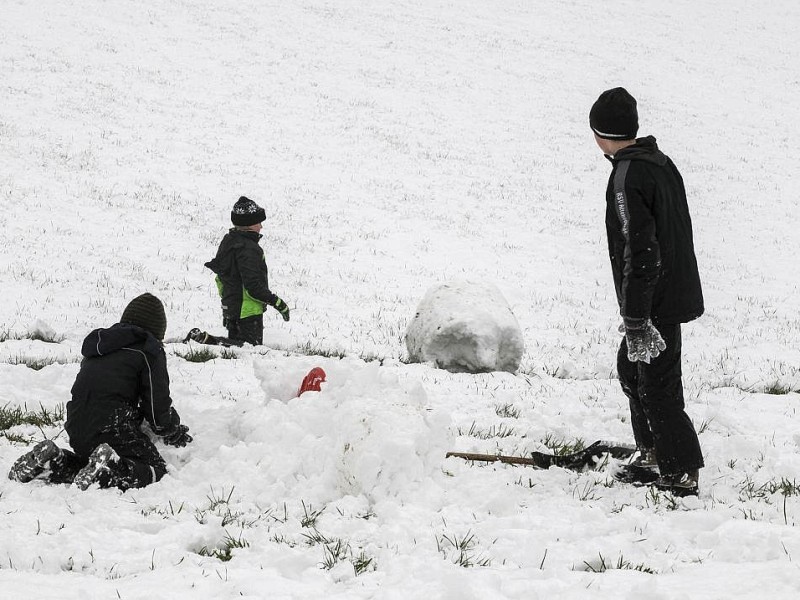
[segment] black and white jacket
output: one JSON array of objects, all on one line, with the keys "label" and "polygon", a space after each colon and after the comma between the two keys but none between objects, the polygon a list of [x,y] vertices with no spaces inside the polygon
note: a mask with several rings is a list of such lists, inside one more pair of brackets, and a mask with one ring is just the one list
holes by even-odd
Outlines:
[{"label": "black and white jacket", "polygon": [[655,323],[684,323],[699,317],[704,311],[703,297],[694,249],[692,227],[683,180],[673,162],[658,149],[655,138],[650,136],[636,140],[635,144],[625,148],[609,159],[613,165],[606,194],[607,203],[606,224],[611,265],[621,316],[628,318],[652,318]]},{"label": "black and white jacket", "polygon": [[83,361],[71,391],[72,399],[67,405],[67,417],[65,428],[70,438],[70,443],[79,454],[92,450],[95,439],[101,432],[108,432],[120,418],[133,420],[138,426],[144,418],[158,435],[174,430],[180,423],[180,417],[172,406],[165,352],[161,343],[151,334],[138,326],[127,324],[116,324],[109,328],[93,330],[85,339],[82,346]]}]

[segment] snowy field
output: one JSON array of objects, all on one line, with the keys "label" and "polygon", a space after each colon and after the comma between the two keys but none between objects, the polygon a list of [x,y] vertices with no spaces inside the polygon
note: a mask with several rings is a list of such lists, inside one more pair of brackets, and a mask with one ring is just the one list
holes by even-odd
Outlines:
[{"label": "snowy field", "polygon": [[[800,161],[799,3],[677,0],[669,3],[513,0],[502,2],[397,1],[111,0],[100,2],[4,0],[0,9],[0,409],[38,415],[41,423],[0,427],[0,599],[195,599],[199,598],[584,599],[797,598],[800,594],[800,335],[798,166]],[[699,498],[681,499],[613,482],[609,468],[583,473],[470,463],[443,456],[449,450],[517,454],[605,438],[631,443],[627,406],[614,375],[618,319],[605,243],[604,192],[609,169],[588,129],[588,109],[602,90],[622,84],[639,100],[641,135],[653,134],[682,171],[689,194],[708,314],[684,328],[684,373],[688,407],[706,456]],[[159,484],[128,492],[9,482],[4,476],[17,456],[46,435],[67,444],[59,421],[78,367],[80,342],[92,328],[114,324],[129,300],[147,290],[164,299],[169,321],[166,345],[175,404],[196,438],[186,449],[162,448],[171,471]],[[526,348],[518,374],[465,375],[407,364],[403,333],[426,289],[453,278],[490,282],[503,292],[523,330]],[[223,333],[211,272],[203,268],[228,226],[231,204],[244,193],[266,207],[265,246],[272,287],[293,308],[289,324],[268,311],[264,348],[238,350],[193,363],[200,348],[179,343],[191,326]],[[329,373],[321,392],[293,398],[303,374],[318,364]]]}]

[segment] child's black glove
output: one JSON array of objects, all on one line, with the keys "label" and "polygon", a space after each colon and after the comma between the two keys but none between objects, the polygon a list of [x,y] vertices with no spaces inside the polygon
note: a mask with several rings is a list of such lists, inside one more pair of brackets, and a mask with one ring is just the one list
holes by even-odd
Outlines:
[{"label": "child's black glove", "polygon": [[624,327],[628,349],[627,354],[628,360],[632,362],[640,361],[649,364],[651,360],[658,357],[662,351],[666,349],[666,345],[660,333],[652,323],[649,318],[626,318],[624,320]]},{"label": "child's black glove", "polygon": [[187,425],[179,425],[163,435],[162,438],[165,444],[176,447],[183,447],[193,441],[193,437],[188,433],[189,429]]},{"label": "child's black glove", "polygon": [[288,322],[290,319],[290,311],[288,306],[282,299],[278,297],[275,302],[273,306],[282,316],[284,321]]}]

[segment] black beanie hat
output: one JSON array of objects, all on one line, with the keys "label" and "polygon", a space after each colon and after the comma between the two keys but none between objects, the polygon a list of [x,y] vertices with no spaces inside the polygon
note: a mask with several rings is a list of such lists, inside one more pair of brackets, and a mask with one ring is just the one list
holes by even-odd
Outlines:
[{"label": "black beanie hat", "polygon": [[591,108],[589,117],[590,127],[599,138],[614,140],[622,140],[635,139],[638,131],[638,116],[636,100],[622,87],[618,87],[603,92]]},{"label": "black beanie hat", "polygon": [[164,307],[161,301],[155,296],[149,293],[144,293],[131,301],[126,307],[119,322],[138,326],[152,334],[159,340],[163,340],[165,334],[167,323]]},{"label": "black beanie hat", "polygon": [[235,204],[231,212],[231,221],[236,226],[248,226],[260,223],[266,220],[265,211],[253,201],[242,195]]}]

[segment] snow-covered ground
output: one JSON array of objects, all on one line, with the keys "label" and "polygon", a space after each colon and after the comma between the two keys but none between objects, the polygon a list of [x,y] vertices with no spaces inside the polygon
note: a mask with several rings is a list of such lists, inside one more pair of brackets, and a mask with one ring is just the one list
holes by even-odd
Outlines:
[{"label": "snow-covered ground", "polygon": [[[0,385],[0,408],[58,412],[77,373],[80,342],[89,329],[114,323],[129,300],[147,290],[165,300],[169,319],[167,348],[174,400],[196,441],[184,449],[163,448],[171,471],[159,484],[125,493],[0,481],[0,598],[452,598],[796,598],[800,592],[800,298],[796,265],[800,250],[797,169],[800,159],[799,3],[677,0],[669,3],[512,0],[504,3],[423,1],[110,0],[99,2],[5,0],[0,9]],[[578,440],[630,440],[627,406],[613,374],[618,322],[605,243],[603,194],[609,168],[589,135],[587,111],[601,90],[622,84],[639,99],[641,134],[654,134],[682,171],[689,193],[708,314],[684,328],[684,372],[688,407],[706,456],[699,498],[681,500],[612,482],[608,469],[580,474],[468,463],[443,456],[449,450],[520,454]],[[458,375],[406,363],[403,333],[426,289],[455,277],[493,283],[508,300],[524,333],[526,351],[518,374]],[[223,333],[211,273],[203,267],[228,225],[231,205],[243,193],[266,206],[265,241],[272,288],[293,307],[290,324],[268,313],[265,348],[240,350],[201,364],[181,357],[191,350],[178,342],[193,325]],[[58,425],[0,430],[0,476],[33,440],[63,434]],[[303,374],[318,364],[329,373],[321,392],[292,399]],[[43,329],[56,344],[27,338]]]}]

